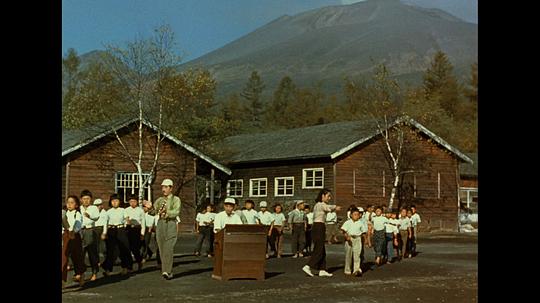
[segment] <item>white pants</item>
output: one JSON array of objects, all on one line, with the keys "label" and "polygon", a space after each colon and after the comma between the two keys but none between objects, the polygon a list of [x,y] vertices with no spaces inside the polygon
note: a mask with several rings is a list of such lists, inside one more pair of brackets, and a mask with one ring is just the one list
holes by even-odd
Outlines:
[{"label": "white pants", "polygon": [[353,272],[360,271],[360,256],[362,251],[362,247],[361,236],[351,239],[352,247],[349,245],[348,241],[345,241],[345,266],[344,271],[347,275],[351,273],[351,258],[353,262]]}]

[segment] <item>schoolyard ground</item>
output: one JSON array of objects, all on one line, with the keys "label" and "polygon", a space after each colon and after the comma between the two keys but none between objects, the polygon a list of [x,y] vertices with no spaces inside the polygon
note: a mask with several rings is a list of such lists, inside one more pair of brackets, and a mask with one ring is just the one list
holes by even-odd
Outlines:
[{"label": "schoolyard ground", "polygon": [[[197,257],[192,254],[195,246],[196,234],[180,234],[176,245],[173,271],[174,279],[167,281],[162,278],[154,260],[147,262],[141,271],[129,276],[117,274],[106,278],[100,273],[97,280],[88,282],[80,289],[75,282],[71,282],[72,272],[70,272],[67,288],[62,291],[62,303],[74,302],[78,303],[93,302],[218,302],[350,302],[380,303],[401,302],[477,302],[478,250],[476,233],[429,233],[420,235],[418,242],[418,256],[378,267],[374,265],[374,252],[372,248],[366,248],[362,276],[358,277],[347,276],[343,273],[344,259],[344,251],[343,244],[326,245],[328,271],[335,275],[331,277],[309,277],[300,269],[307,262],[307,258],[291,258],[288,233],[285,238],[284,250],[287,254],[282,258],[272,258],[267,261],[265,269],[266,277],[265,281],[247,280],[219,281],[211,278],[213,267],[213,259],[206,257]],[[119,266],[115,266],[115,271],[120,272]],[[91,275],[87,271],[86,278]]]}]

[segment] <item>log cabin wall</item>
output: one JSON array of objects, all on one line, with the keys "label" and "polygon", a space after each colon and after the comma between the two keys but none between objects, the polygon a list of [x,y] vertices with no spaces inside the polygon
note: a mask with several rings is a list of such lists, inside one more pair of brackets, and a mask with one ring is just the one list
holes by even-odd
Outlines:
[{"label": "log cabin wall", "polygon": [[[253,200],[256,204],[256,209],[259,210],[259,201],[267,201],[269,207],[277,203],[288,206],[284,210],[285,213],[292,209],[292,205],[295,200],[303,200],[313,208],[315,199],[321,188],[303,188],[303,169],[324,168],[323,181],[323,187],[333,190],[333,165],[330,160],[322,160],[310,161],[293,160],[270,163],[263,163],[247,164],[232,166],[232,174],[228,180],[243,180],[242,197],[234,197],[237,201],[239,208],[243,207],[247,199]],[[294,177],[294,195],[285,197],[275,197],[275,177]],[[252,197],[249,192],[250,180],[257,178],[267,178],[267,195],[264,197]],[[225,187],[227,182],[223,182]],[[226,187],[224,191],[226,194]]]},{"label": "log cabin wall", "polygon": [[[458,160],[444,149],[420,134],[406,132],[407,157],[403,159],[407,161],[407,170],[412,172],[403,174],[403,182],[401,197],[396,197],[393,208],[405,205],[415,204],[422,219],[420,230],[424,231],[437,229],[457,231],[458,203],[458,187],[459,177],[457,173]],[[350,204],[365,207],[369,204],[380,205],[388,205],[394,179],[385,156],[386,148],[383,139],[374,139],[360,146],[339,158],[336,163],[336,194],[339,198],[339,204],[347,208]]]},{"label": "log cabin wall", "polygon": [[[64,159],[62,167],[62,193],[63,199],[66,191],[66,166],[69,160],[68,195],[79,195],[82,190],[87,189],[93,193],[94,198],[102,198],[107,206],[110,194],[115,193],[115,178],[117,172],[123,172],[136,173],[136,168],[122,152],[121,147],[116,138],[108,136],[68,155]],[[162,195],[160,182],[165,178],[171,178],[174,182],[174,193],[180,197],[182,202],[181,217],[181,230],[193,230],[193,224],[196,213],[194,201],[195,185],[195,171],[193,163],[194,155],[183,148],[178,146],[174,142],[164,139],[160,146],[160,155],[156,177],[151,186],[151,200],[153,201]],[[151,130],[145,127],[144,142],[143,172],[149,172],[152,164],[156,137],[150,135]],[[132,128],[120,132],[120,137],[135,159],[138,157],[138,132]]]}]

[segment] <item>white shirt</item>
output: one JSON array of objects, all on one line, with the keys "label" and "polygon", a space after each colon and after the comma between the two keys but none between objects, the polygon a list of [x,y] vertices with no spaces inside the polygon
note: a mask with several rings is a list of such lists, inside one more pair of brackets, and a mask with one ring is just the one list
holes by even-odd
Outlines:
[{"label": "white shirt", "polygon": [[119,207],[117,208],[110,208],[107,212],[108,221],[108,225],[122,225],[126,223],[126,220],[125,220],[127,216],[124,208]]},{"label": "white shirt", "polygon": [[383,230],[385,229],[385,225],[388,221],[389,220],[385,217],[381,215],[382,216],[373,216],[372,219],[374,230],[377,231]]},{"label": "white shirt", "polygon": [[396,234],[398,233],[398,229],[399,221],[398,219],[394,219],[390,218],[389,220],[388,218],[388,222],[385,226],[386,230],[386,233],[391,233]]},{"label": "white shirt", "polygon": [[283,224],[286,220],[285,215],[282,213],[274,213],[274,225],[280,226],[284,225]]},{"label": "white shirt", "polygon": [[344,231],[349,235],[352,236],[359,236],[364,233],[368,231],[366,223],[361,221],[361,220],[354,221],[350,219],[345,222],[341,228]]},{"label": "white shirt", "polygon": [[[197,223],[198,221],[199,226],[208,226],[212,224],[211,222],[212,222],[215,218],[216,214],[212,212],[207,212],[205,213],[198,213],[196,219]],[[206,222],[210,222],[209,224],[205,223]]]},{"label": "white shirt", "polygon": [[139,206],[133,207],[130,206],[125,209],[125,216],[129,218],[128,225],[140,225],[141,227],[141,234],[144,234],[145,226],[145,213],[142,207]]},{"label": "white shirt", "polygon": [[311,212],[306,215],[306,216],[308,220],[308,224],[311,225],[314,223],[313,217],[313,213]]},{"label": "white shirt", "polygon": [[[98,219],[100,214],[98,207],[94,205],[89,205],[86,209],[85,207],[81,205],[80,207],[80,211],[82,216],[82,226],[89,228],[90,228],[94,227],[95,223]],[[85,216],[85,211],[90,216],[89,218]]]},{"label": "white shirt", "polygon": [[273,214],[268,211],[265,211],[264,213],[261,211],[259,211],[257,217],[262,225],[271,225],[274,220],[274,218]]},{"label": "white shirt", "polygon": [[241,211],[246,219],[248,225],[249,224],[257,224],[257,211],[253,209],[248,210],[246,209],[245,209]]},{"label": "white shirt", "polygon": [[337,222],[337,214],[335,212],[331,212],[326,215],[326,224],[336,224]]},{"label": "white shirt", "polygon": [[218,232],[222,229],[228,224],[243,224],[242,220],[241,220],[240,216],[239,216],[233,212],[230,216],[228,215],[227,215],[226,211],[222,211],[215,216],[214,227],[214,233]]},{"label": "white shirt", "polygon": [[82,224],[82,216],[80,212],[75,210],[68,210],[66,213],[67,220],[69,225],[69,231],[79,232],[81,230]]},{"label": "white shirt", "polygon": [[399,219],[400,223],[399,228],[399,230],[407,230],[410,226],[411,228],[411,222],[410,218],[406,217]]},{"label": "white shirt", "polygon": [[421,219],[418,213],[416,213],[412,215],[410,219],[411,219],[412,227],[416,227],[418,223],[421,223]]},{"label": "white shirt", "polygon": [[145,213],[145,227],[147,228],[151,228],[155,226],[157,222],[157,215],[150,215],[149,213]]},{"label": "white shirt", "polygon": [[107,218],[107,213],[105,209],[102,209],[99,214],[99,218],[98,219],[95,223],[95,226],[103,226],[107,225],[108,217]]}]

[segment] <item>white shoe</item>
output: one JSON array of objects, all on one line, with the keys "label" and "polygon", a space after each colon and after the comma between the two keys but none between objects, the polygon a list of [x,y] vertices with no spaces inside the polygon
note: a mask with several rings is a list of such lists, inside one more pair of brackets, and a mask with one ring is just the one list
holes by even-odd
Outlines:
[{"label": "white shoe", "polygon": [[293,258],[298,258],[298,254],[296,254],[291,257]]},{"label": "white shoe", "polygon": [[305,273],[311,277],[315,276],[312,274],[314,273],[312,273],[310,268],[309,265],[305,265],[302,269]]},{"label": "white shoe", "polygon": [[324,270],[320,270],[319,272],[319,276],[321,276],[330,277],[334,275],[330,273],[329,273]]}]

